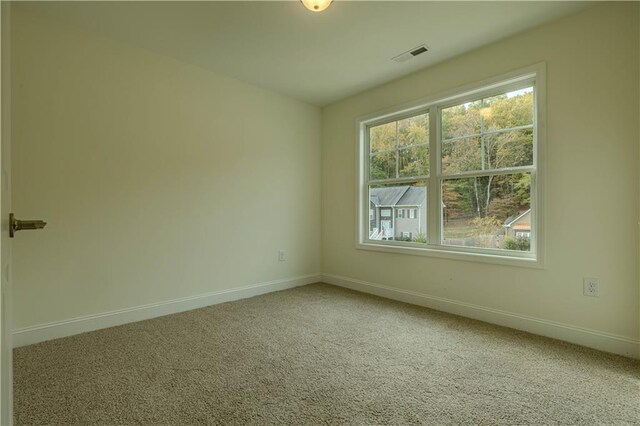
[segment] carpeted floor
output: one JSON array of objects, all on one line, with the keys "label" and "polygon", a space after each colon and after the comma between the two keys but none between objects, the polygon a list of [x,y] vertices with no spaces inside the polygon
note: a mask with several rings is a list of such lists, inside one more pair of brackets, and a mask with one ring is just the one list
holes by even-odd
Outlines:
[{"label": "carpeted floor", "polygon": [[145,425],[242,424],[439,424],[640,424],[640,363],[632,360],[443,313],[320,284],[308,286],[15,349],[15,420],[18,425],[61,424],[141,424]]}]

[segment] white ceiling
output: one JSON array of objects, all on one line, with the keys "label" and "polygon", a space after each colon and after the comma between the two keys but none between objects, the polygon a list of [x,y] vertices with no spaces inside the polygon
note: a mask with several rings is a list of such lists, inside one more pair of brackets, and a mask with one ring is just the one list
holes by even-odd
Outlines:
[{"label": "white ceiling", "polygon": [[[83,2],[19,2],[17,7],[54,18],[168,56],[317,105],[325,105],[518,32],[570,14],[594,4],[590,2],[542,2],[538,1],[496,2],[444,2],[346,1],[336,0],[329,9],[321,13],[308,12],[298,1],[220,2]],[[425,42],[430,48],[429,52],[404,63],[395,63],[391,58]]]}]

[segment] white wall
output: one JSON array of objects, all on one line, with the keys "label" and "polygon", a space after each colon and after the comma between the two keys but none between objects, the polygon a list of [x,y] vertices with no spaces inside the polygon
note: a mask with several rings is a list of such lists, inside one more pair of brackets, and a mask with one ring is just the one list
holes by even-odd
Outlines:
[{"label": "white wall", "polygon": [[[515,36],[323,108],[323,273],[483,307],[541,319],[637,341],[639,336],[638,220],[639,216],[639,16],[637,3],[609,3]],[[542,61],[547,63],[547,127],[546,266],[544,270],[358,250],[355,246],[355,170],[356,118],[524,67]],[[598,277],[601,281],[600,298],[582,296],[582,277]]]},{"label": "white wall", "polygon": [[[14,328],[21,328],[263,282],[318,273],[320,269],[320,109],[162,56],[15,11],[13,18],[13,209],[19,218],[43,218],[49,223],[44,231],[19,233],[13,241],[14,277]],[[277,249],[288,251],[288,261],[278,262]]]},{"label": "white wall", "polygon": [[[542,319],[638,341],[640,321],[638,212],[640,207],[639,4],[612,2],[510,38],[350,98],[321,110],[174,60],[15,11],[13,18],[13,204],[19,218],[45,218],[49,223],[45,231],[20,233],[14,241],[14,327],[19,329],[251,284],[324,272],[329,276],[372,282],[400,290]],[[548,93],[547,236],[546,268],[542,270],[355,250],[355,118],[546,60]],[[601,278],[600,298],[582,297],[582,279],[585,275]],[[287,249],[288,261],[277,263],[277,249]],[[322,176],[322,225],[320,216],[321,172]]]}]

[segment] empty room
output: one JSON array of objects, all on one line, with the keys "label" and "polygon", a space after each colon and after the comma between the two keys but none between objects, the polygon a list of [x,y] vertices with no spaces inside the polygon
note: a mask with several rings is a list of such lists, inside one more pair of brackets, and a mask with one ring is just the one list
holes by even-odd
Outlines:
[{"label": "empty room", "polygon": [[640,1],[391,1],[297,0],[291,1],[1,1],[0,346],[0,426],[8,425],[578,425],[640,425]]}]

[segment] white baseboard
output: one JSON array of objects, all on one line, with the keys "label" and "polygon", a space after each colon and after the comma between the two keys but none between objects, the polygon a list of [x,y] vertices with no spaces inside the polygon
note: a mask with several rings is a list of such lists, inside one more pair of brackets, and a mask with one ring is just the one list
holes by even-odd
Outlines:
[{"label": "white baseboard", "polygon": [[608,352],[634,358],[640,358],[640,341],[612,334],[509,312],[418,293],[345,277],[328,274],[322,274],[322,282],[323,282],[386,298],[426,307],[494,324],[524,331]]},{"label": "white baseboard", "polygon": [[22,328],[13,331],[13,346],[18,347],[54,339],[143,320],[190,310],[217,304],[251,297],[263,294],[305,285],[321,281],[320,273],[278,280],[187,297],[96,314]]},{"label": "white baseboard", "polygon": [[356,279],[328,274],[312,274],[187,297],[81,317],[17,329],[13,331],[13,346],[17,347],[96,330],[232,301],[322,281],[331,284],[374,295],[455,314],[576,344],[629,357],[640,358],[640,341],[612,334],[518,314],[410,291],[385,286]]}]

